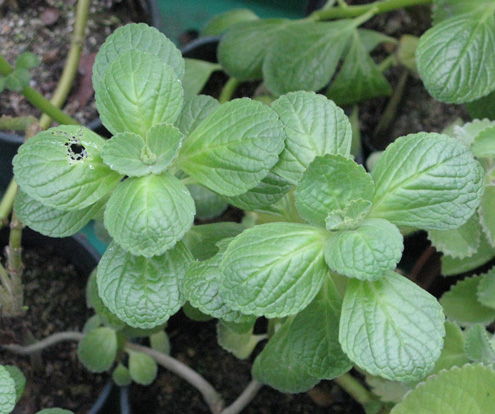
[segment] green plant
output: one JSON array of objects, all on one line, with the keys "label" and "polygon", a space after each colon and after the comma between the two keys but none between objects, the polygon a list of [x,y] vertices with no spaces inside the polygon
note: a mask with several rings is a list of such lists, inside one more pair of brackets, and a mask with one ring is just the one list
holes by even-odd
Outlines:
[{"label": "green plant", "polygon": [[[440,134],[422,132],[399,138],[382,153],[369,173],[351,158],[353,126],[342,110],[324,95],[292,89],[319,89],[327,85],[342,58],[342,68],[325,93],[343,105],[390,93],[390,86],[368,53],[381,42],[395,42],[379,33],[357,28],[377,13],[428,2],[387,0],[360,7],[330,3],[304,21],[258,20],[251,13],[239,12],[212,21],[204,33],[222,32],[231,20],[249,20],[230,26],[219,48],[221,66],[235,77],[226,82],[220,101],[197,93],[217,65],[183,59],[175,46],[157,31],[144,25],[129,25],[114,32],[103,45],[95,61],[93,83],[102,120],[114,137],[107,141],[82,126],[61,126],[44,131],[25,143],[14,160],[14,175],[21,188],[13,207],[21,222],[52,238],[74,234],[92,219],[102,220],[112,242],[88,283],[88,303],[96,312],[82,332],[62,332],[29,347],[5,347],[15,352],[32,353],[63,340],[77,340],[80,361],[93,372],[112,370],[116,384],[150,384],[157,374],[157,363],[188,380],[202,393],[212,413],[237,413],[251,400],[263,382],[283,392],[305,392],[323,379],[334,379],[371,413],[450,412],[449,396],[477,378],[484,378],[483,387],[468,390],[476,396],[475,404],[484,414],[494,399],[485,393],[495,379],[492,367],[495,356],[492,334],[484,328],[494,320],[493,271],[458,283],[438,301],[395,269],[403,252],[403,236],[424,229],[436,247],[444,252],[444,268],[471,270],[493,258],[494,222],[492,208],[494,127],[490,121],[477,121]],[[220,395],[199,375],[170,356],[165,322],[181,308],[193,319],[218,318],[218,343],[239,358],[248,358],[260,342],[269,339],[253,363],[253,380],[234,403],[226,409]],[[450,44],[436,45],[444,37],[431,35],[456,13],[469,30],[480,15],[485,36],[491,32],[489,7],[465,13],[460,1],[436,1],[435,27],[418,42],[418,68],[426,83],[437,73],[423,67],[426,48],[448,49]],[[209,200],[203,216],[220,212],[228,203],[248,212],[242,223],[193,224],[203,196]],[[271,93],[269,105],[246,98],[228,101],[240,81],[261,77]],[[479,79],[459,77],[448,99],[475,100],[492,90],[471,85]],[[414,43],[401,39],[401,61],[413,68],[407,47]],[[254,324],[260,316],[269,320],[266,331],[255,335]],[[353,366],[363,374],[372,393],[348,372]],[[132,344],[130,337],[149,337],[151,347]],[[456,400],[455,412],[468,412],[468,403]],[[306,70],[317,61],[321,74]],[[329,23],[316,22],[337,17],[345,20]],[[323,47],[330,40],[337,42],[333,50]],[[456,58],[459,67],[467,63]]]}]

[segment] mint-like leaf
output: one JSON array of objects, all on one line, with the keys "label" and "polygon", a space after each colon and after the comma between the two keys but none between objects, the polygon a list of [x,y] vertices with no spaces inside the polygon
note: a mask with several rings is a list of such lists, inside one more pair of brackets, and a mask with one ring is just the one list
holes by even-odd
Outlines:
[{"label": "mint-like leaf", "polygon": [[158,367],[156,361],[148,355],[144,353],[131,351],[129,354],[129,374],[133,381],[139,384],[144,386],[149,385],[155,380],[158,371]]},{"label": "mint-like leaf", "polygon": [[221,65],[197,59],[193,59],[185,58],[185,74],[182,83],[185,98],[193,97],[201,92],[213,72],[221,70]]},{"label": "mint-like leaf", "polygon": [[8,414],[12,412],[15,406],[16,402],[16,389],[14,380],[4,366],[0,364],[0,412]]},{"label": "mint-like leaf", "polygon": [[394,272],[389,272],[381,279],[373,282],[350,280],[343,302],[339,338],[344,351],[359,367],[374,375],[395,381],[408,382],[416,381],[423,378],[430,373],[441,352],[445,332],[442,308],[434,297],[406,278]]},{"label": "mint-like leaf", "polygon": [[482,275],[479,283],[477,289],[477,295],[478,301],[483,305],[495,309],[495,268],[492,268],[490,271]]},{"label": "mint-like leaf", "polygon": [[303,173],[316,156],[322,156],[326,154],[338,154],[348,158],[350,151],[352,135],[351,125],[341,108],[337,107],[334,103],[323,96],[310,92],[300,92],[288,93],[272,103],[272,107],[278,114],[284,126],[287,137],[284,149],[280,155],[280,159],[272,171],[293,184],[297,184]]},{"label": "mint-like leaf", "polygon": [[132,132],[144,137],[149,129],[157,124],[168,123],[173,124],[179,116],[183,102],[183,91],[180,81],[171,67],[165,64],[156,56],[133,49],[121,55],[108,65],[100,83],[95,86],[97,107],[104,125],[113,135],[122,132]]},{"label": "mint-like leaf", "polygon": [[471,361],[486,364],[493,364],[495,361],[495,349],[492,343],[489,335],[484,326],[478,324],[469,328],[466,332],[465,338],[466,342],[464,347],[465,353]]},{"label": "mint-like leaf", "polygon": [[438,360],[436,361],[433,373],[437,373],[445,369],[449,369],[455,366],[462,366],[470,361],[469,360],[464,353],[464,348],[465,342],[463,332],[459,326],[459,325],[446,320],[445,325],[446,334],[444,339],[444,343],[441,354]]},{"label": "mint-like leaf", "polygon": [[102,160],[100,155],[101,149],[105,141],[96,134],[87,128],[75,126],[60,126],[39,133],[21,146],[13,161],[15,178],[20,187],[31,197],[50,207],[69,211],[82,209],[91,205],[100,199],[117,185],[122,176],[111,170]]},{"label": "mint-like leaf", "polygon": [[113,329],[106,327],[100,327],[86,333],[78,345],[78,357],[81,362],[89,371],[97,373],[107,371],[112,365],[115,360],[117,353],[117,337],[116,333]]},{"label": "mint-like leaf", "polygon": [[149,329],[161,325],[180,309],[185,301],[182,292],[182,286],[184,275],[192,260],[191,255],[183,243],[178,243],[174,248],[169,250],[162,255],[149,258],[131,255],[113,242],[108,248],[99,263],[97,273],[97,282],[99,295],[104,303],[112,313],[132,327]]},{"label": "mint-like leaf", "polygon": [[211,96],[203,95],[199,95],[197,96],[193,96],[186,99],[180,115],[176,123],[177,128],[186,136],[190,134],[201,122],[204,119],[215,109],[219,106],[219,102]]},{"label": "mint-like leaf", "polygon": [[291,223],[270,223],[252,228],[245,231],[230,243],[224,255],[220,269],[223,276],[220,282],[220,293],[227,304],[243,313],[269,317],[281,317],[297,313],[309,304],[320,289],[328,270],[323,257],[323,248],[328,235],[326,231],[307,225]]},{"label": "mint-like leaf", "polygon": [[151,175],[129,178],[118,186],[110,198],[105,213],[105,226],[110,234],[118,244],[133,254],[149,257],[162,254],[177,243],[192,226],[195,212],[194,202],[187,189],[178,179],[168,173],[160,175]]},{"label": "mint-like leaf", "polygon": [[483,196],[481,202],[479,212],[481,225],[488,241],[491,245],[495,247],[495,208],[494,210],[495,202],[495,185],[487,185],[485,187]]},{"label": "mint-like leaf", "polygon": [[422,228],[426,230],[447,230],[461,226],[473,215],[481,199],[484,172],[467,148],[456,140],[447,136],[433,133],[418,133],[399,138],[386,149],[375,165],[371,174],[375,184],[375,193],[369,217],[384,218],[399,226]]}]

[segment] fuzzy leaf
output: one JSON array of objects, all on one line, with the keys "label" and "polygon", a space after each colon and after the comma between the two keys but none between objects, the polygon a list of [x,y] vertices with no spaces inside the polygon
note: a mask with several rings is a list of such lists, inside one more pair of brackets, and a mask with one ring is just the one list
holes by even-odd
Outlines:
[{"label": "fuzzy leaf", "polygon": [[122,177],[104,164],[99,153],[105,141],[95,133],[86,128],[74,126],[60,126],[39,133],[21,146],[13,161],[15,178],[20,187],[31,197],[50,207],[69,211],[82,209],[93,204],[115,187]]},{"label": "fuzzy leaf", "polygon": [[326,219],[331,212],[343,209],[349,202],[359,199],[371,201],[373,197],[374,187],[371,177],[362,166],[358,165],[352,160],[339,155],[327,154],[327,155],[315,158],[304,173],[296,189],[296,206],[302,217],[312,224],[323,227],[326,223]]},{"label": "fuzzy leaf", "polygon": [[192,226],[195,212],[194,202],[187,188],[176,178],[168,173],[160,175],[149,175],[144,177],[130,178],[119,185],[110,198],[105,213],[105,227],[118,244],[133,254],[149,257],[162,254],[176,244]]},{"label": "fuzzy leaf", "polygon": [[460,103],[469,102],[480,98],[495,90],[495,73],[488,68],[495,66],[495,55],[493,51],[495,47],[495,5],[491,2],[483,8],[467,14],[462,14],[446,19],[433,27],[421,36],[416,55],[419,74],[429,92],[435,99],[449,103]]},{"label": "fuzzy leaf", "polygon": [[231,329],[232,324],[219,321],[217,324],[217,337],[218,343],[221,347],[240,359],[245,359],[249,357],[260,340],[260,335],[253,335],[254,320],[250,329],[244,332],[238,332],[234,329]]},{"label": "fuzzy leaf", "polygon": [[221,280],[220,293],[227,304],[243,313],[269,317],[281,317],[298,313],[311,302],[321,287],[328,269],[323,258],[323,249],[327,236],[327,232],[308,225],[289,223],[270,223],[246,230],[230,243],[224,255],[220,269],[223,276]]},{"label": "fuzzy leaf", "polygon": [[395,381],[410,382],[421,379],[431,372],[441,352],[445,332],[443,310],[434,297],[404,277],[394,272],[390,272],[381,279],[374,282],[350,280],[343,302],[339,336],[343,350],[359,367],[374,375]]},{"label": "fuzzy leaf", "polygon": [[78,357],[81,362],[89,371],[97,373],[107,371],[111,367],[115,360],[117,353],[117,337],[116,333],[113,329],[106,327],[99,327],[85,334],[83,338],[78,345]]},{"label": "fuzzy leaf", "polygon": [[3,365],[0,365],[0,413],[4,414],[8,414],[12,412],[15,406],[16,402],[16,393],[15,382]]},{"label": "fuzzy leaf", "polygon": [[26,378],[22,372],[17,366],[11,365],[5,365],[4,367],[5,369],[14,381],[15,385],[16,395],[16,403],[19,401],[23,394],[26,386]]},{"label": "fuzzy leaf", "polygon": [[391,414],[447,414],[490,413],[495,405],[495,395],[493,391],[495,384],[495,372],[492,367],[480,365],[466,365],[460,368],[455,367],[447,371],[443,371],[422,383],[414,390],[407,394],[404,400],[392,409]]},{"label": "fuzzy leaf", "polygon": [[219,106],[219,102],[211,96],[203,95],[198,95],[185,99],[184,105],[181,113],[176,123],[177,128],[187,137],[200,123],[204,119],[215,109]]},{"label": "fuzzy leaf", "polygon": [[478,323],[487,325],[495,320],[495,309],[490,308],[483,305],[477,300],[477,292],[479,284],[482,278],[481,276],[472,276],[464,279],[458,282],[453,286],[441,297],[440,302],[444,309],[446,316],[451,320],[463,326],[470,326]]},{"label": "fuzzy leaf", "polygon": [[114,382],[117,386],[122,387],[130,385],[132,381],[128,368],[123,365],[120,362],[117,367],[114,370],[112,374],[112,378]]},{"label": "fuzzy leaf", "polygon": [[372,204],[371,201],[359,198],[349,202],[341,209],[334,210],[329,214],[325,220],[326,229],[330,231],[335,230],[354,230],[361,224],[366,217]]},{"label": "fuzzy leaf", "polygon": [[488,241],[494,248],[495,246],[495,185],[489,185],[485,187],[479,211],[481,225]]},{"label": "fuzzy leaf", "polygon": [[268,172],[278,160],[278,155],[282,150],[285,137],[282,126],[276,113],[267,106],[255,101],[247,99],[238,99],[219,106],[204,119],[185,140],[179,158],[179,165],[186,173],[194,178],[201,184],[222,195],[231,196],[239,195],[256,186],[266,176]]},{"label": "fuzzy leaf", "polygon": [[262,67],[267,51],[276,35],[288,25],[290,24],[290,20],[280,19],[261,19],[254,21],[240,23],[230,28],[226,34],[221,39],[218,50],[218,58],[222,67],[229,75],[242,81],[260,79],[262,78]]},{"label": "fuzzy leaf", "polygon": [[331,270],[342,275],[363,280],[373,281],[382,277],[389,271],[393,271],[402,256],[403,246],[403,238],[398,228],[387,220],[379,219],[366,219],[354,230],[345,230],[332,233],[325,247],[325,261]]},{"label": "fuzzy leaf", "polygon": [[484,158],[491,158],[495,157],[495,125],[493,125],[483,130],[475,137],[474,141],[471,146],[471,150],[475,157]]},{"label": "fuzzy leaf", "polygon": [[158,124],[148,130],[146,139],[137,134],[130,132],[118,133],[105,143],[102,150],[102,157],[105,163],[113,169],[121,174],[133,177],[144,176],[150,174],[159,174],[165,170],[172,162],[177,155],[183,137],[180,131],[171,125],[167,124]]},{"label": "fuzzy leaf", "polygon": [[14,207],[16,214],[23,223],[41,234],[51,237],[68,237],[78,232],[96,215],[104,209],[107,198],[105,197],[97,201],[92,205],[79,210],[65,211],[46,206],[29,196],[21,190],[18,193],[15,200]]},{"label": "fuzzy leaf", "polygon": [[476,119],[471,122],[466,123],[462,125],[454,125],[453,129],[455,137],[465,144],[466,146],[471,147],[476,137],[482,132],[486,129],[491,128],[494,124],[490,120],[486,119],[478,120],[480,119]]},{"label": "fuzzy leaf", "polygon": [[483,305],[495,309],[495,268],[493,268],[485,274],[481,275],[481,279],[478,285],[477,291],[477,295],[478,301]]},{"label": "fuzzy leaf", "polygon": [[200,220],[209,220],[221,216],[223,212],[227,209],[228,203],[225,201],[218,195],[210,190],[202,186],[193,184],[187,186],[188,189],[194,201],[196,210],[196,218]]},{"label": "fuzzy leaf", "polygon": [[428,237],[436,249],[451,257],[462,259],[473,255],[479,249],[481,238],[481,226],[479,222],[479,218],[477,214],[475,214],[464,224],[458,228],[450,230],[430,230],[428,233]]},{"label": "fuzzy leaf", "polygon": [[478,324],[471,327],[467,330],[465,339],[466,341],[464,350],[466,355],[471,361],[486,364],[493,364],[495,361],[495,349],[484,326]]},{"label": "fuzzy leaf", "polygon": [[213,72],[221,70],[221,65],[197,59],[185,59],[185,74],[182,83],[185,98],[193,97],[201,92]]},{"label": "fuzzy leaf", "polygon": [[345,20],[333,22],[316,22],[302,20],[288,25],[276,34],[270,44],[263,65],[263,77],[268,90],[276,96],[289,92],[298,90],[317,91],[326,86],[332,77],[351,37],[357,25],[351,20]]},{"label": "fuzzy leaf", "polygon": [[258,17],[255,13],[248,9],[233,9],[215,16],[207,22],[201,31],[201,36],[217,36],[222,34],[229,28],[241,22],[252,21],[258,20]]},{"label": "fuzzy leaf", "polygon": [[272,107],[278,114],[284,126],[287,137],[284,149],[280,155],[280,159],[272,171],[293,184],[297,184],[306,169],[316,156],[322,156],[328,154],[338,154],[348,158],[350,152],[352,133],[351,126],[342,109],[338,108],[334,103],[323,96],[310,92],[300,92],[285,95],[273,102]]},{"label": "fuzzy leaf", "polygon": [[276,333],[272,336],[261,353],[255,359],[252,370],[252,375],[255,380],[268,385],[282,392],[291,393],[303,392],[310,389],[321,380],[309,374],[306,368],[297,358],[293,351],[293,344],[290,340],[290,332],[292,321],[289,319],[283,323]]},{"label": "fuzzy leaf", "polygon": [[173,124],[179,116],[183,102],[183,91],[180,81],[171,67],[165,64],[156,56],[133,49],[121,55],[109,64],[101,81],[95,88],[97,107],[102,121],[106,128],[113,134],[121,132],[132,132],[145,138],[148,130],[153,126],[164,123]]},{"label": "fuzzy leaf", "polygon": [[447,230],[461,226],[473,215],[481,199],[483,170],[466,147],[453,138],[433,133],[418,133],[399,138],[386,149],[375,165],[371,174],[375,184],[375,195],[369,216],[386,219],[399,226],[422,228],[426,230]]},{"label": "fuzzy leaf", "polygon": [[174,44],[155,28],[142,23],[138,24],[128,24],[115,30],[104,42],[95,58],[95,63],[93,69],[93,86],[95,91],[100,80],[103,76],[109,64],[119,58],[119,56],[131,50],[137,50],[151,54],[157,57],[162,63],[170,66],[175,73],[177,78],[182,79],[184,75],[184,61],[180,52]]},{"label": "fuzzy leaf", "polygon": [[155,379],[157,375],[158,369],[157,364],[153,358],[146,354],[141,352],[129,352],[129,373],[132,380],[138,384],[145,386],[150,385]]},{"label": "fuzzy leaf", "polygon": [[180,243],[160,256],[149,258],[131,255],[113,242],[103,256],[98,266],[97,277],[98,293],[104,303],[112,313],[132,327],[148,329],[161,325],[172,315],[178,311],[185,301],[182,292],[182,286],[184,275],[192,260],[191,255],[184,244]]},{"label": "fuzzy leaf", "polygon": [[342,67],[326,92],[326,96],[335,101],[336,104],[340,106],[354,104],[369,99],[381,96],[387,96],[392,93],[392,89],[382,72],[375,63],[368,53],[362,38],[356,30],[352,36],[350,46],[343,63]]},{"label": "fuzzy leaf", "polygon": [[458,325],[446,320],[445,325],[446,335],[444,339],[444,345],[439,359],[436,361],[433,373],[437,373],[445,369],[449,369],[455,366],[462,366],[470,361],[469,360],[464,353],[464,348],[465,342],[462,329]]},{"label": "fuzzy leaf", "polygon": [[340,312],[342,301],[332,280],[328,278],[324,283],[322,289],[310,305],[303,310],[294,318],[290,332],[292,340],[293,352],[297,357],[297,361],[303,365],[309,374],[321,379],[332,379],[341,375],[351,369],[352,364],[343,352],[338,339]]}]

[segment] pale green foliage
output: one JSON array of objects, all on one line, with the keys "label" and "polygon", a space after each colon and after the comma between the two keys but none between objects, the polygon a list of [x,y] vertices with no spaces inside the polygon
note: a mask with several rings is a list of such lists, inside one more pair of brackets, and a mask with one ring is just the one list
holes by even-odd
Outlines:
[{"label": "pale green foliage", "polygon": [[22,372],[19,368],[13,365],[5,365],[4,367],[5,369],[14,381],[15,385],[16,395],[16,402],[18,402],[22,396],[24,392],[26,385],[26,378]]},{"label": "pale green foliage", "polygon": [[148,385],[152,383],[155,379],[157,375],[158,369],[157,362],[148,355],[144,353],[140,352],[129,351],[129,373],[132,380],[137,383],[141,385]]},{"label": "pale green foliage", "polygon": [[127,386],[131,384],[132,380],[129,371],[127,367],[120,363],[119,363],[112,373],[112,378],[116,385],[121,386]]},{"label": "pale green foliage", "polygon": [[12,412],[14,408],[16,401],[16,388],[14,380],[4,366],[0,364],[0,414],[8,414]]},{"label": "pale green foliage", "polygon": [[100,327],[85,334],[83,338],[78,345],[78,356],[80,361],[86,368],[92,372],[103,372],[108,370],[114,362],[117,354],[117,337],[116,333],[113,329],[106,327]]}]

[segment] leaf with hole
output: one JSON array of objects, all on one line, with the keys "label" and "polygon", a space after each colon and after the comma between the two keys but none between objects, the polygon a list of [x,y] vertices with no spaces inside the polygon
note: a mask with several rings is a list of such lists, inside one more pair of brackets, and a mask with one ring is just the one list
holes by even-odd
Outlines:
[{"label": "leaf with hole", "polygon": [[176,244],[192,226],[195,212],[194,202],[187,188],[176,178],[167,172],[161,175],[149,175],[142,177],[132,177],[120,184],[109,199],[105,213],[105,226],[109,233],[118,244],[133,254],[149,257],[162,254]]},{"label": "leaf with hole", "polygon": [[20,187],[31,197],[45,205],[67,211],[80,210],[93,204],[112,190],[120,181],[122,176],[112,170],[102,161],[100,153],[105,141],[95,133],[83,127],[73,126],[60,126],[39,133],[21,146],[13,161],[15,178]]},{"label": "leaf with hole", "polygon": [[184,244],[180,242],[173,248],[161,255],[149,258],[130,254],[114,243],[110,245],[100,261],[97,272],[97,283],[99,295],[106,307],[120,319],[132,327],[148,329],[161,325],[180,309],[185,301],[182,290],[184,276],[193,259],[190,253]]}]

